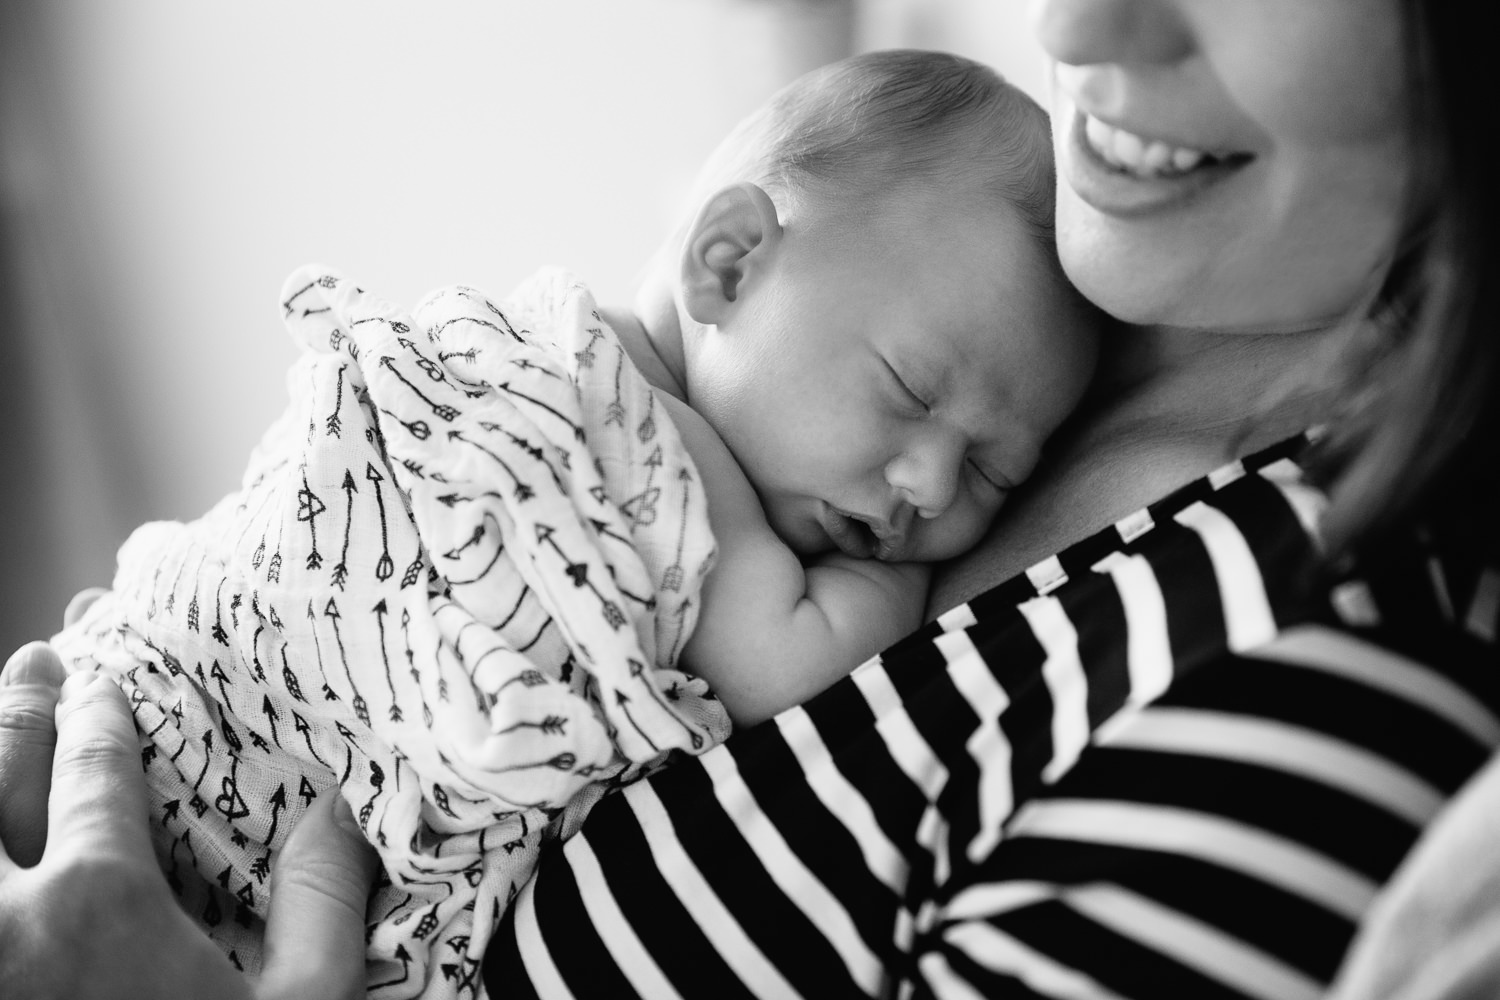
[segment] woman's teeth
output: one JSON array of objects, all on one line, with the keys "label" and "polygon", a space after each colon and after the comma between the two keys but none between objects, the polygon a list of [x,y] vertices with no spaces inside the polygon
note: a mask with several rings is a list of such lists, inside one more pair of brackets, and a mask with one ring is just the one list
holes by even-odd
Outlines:
[{"label": "woman's teeth", "polygon": [[1149,140],[1110,125],[1090,115],[1085,115],[1085,137],[1091,149],[1112,166],[1122,171],[1148,178],[1182,175],[1202,165],[1217,162],[1215,158],[1204,151],[1174,146],[1158,141]]}]

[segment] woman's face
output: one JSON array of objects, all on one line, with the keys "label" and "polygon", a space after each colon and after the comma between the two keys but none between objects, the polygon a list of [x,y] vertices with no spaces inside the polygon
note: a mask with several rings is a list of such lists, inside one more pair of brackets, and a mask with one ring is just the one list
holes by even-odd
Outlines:
[{"label": "woman's face", "polygon": [[1408,75],[1399,0],[1033,0],[1039,39],[1054,63],[1053,133],[1058,163],[1057,232],[1060,255],[1070,277],[1098,306],[1129,322],[1231,330],[1295,330],[1328,321],[1356,305],[1373,290],[1398,236],[1409,174]]}]

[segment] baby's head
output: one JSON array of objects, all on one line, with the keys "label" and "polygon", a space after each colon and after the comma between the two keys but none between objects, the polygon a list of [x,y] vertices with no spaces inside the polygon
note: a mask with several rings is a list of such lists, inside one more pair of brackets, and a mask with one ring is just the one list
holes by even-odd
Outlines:
[{"label": "baby's head", "polygon": [[1031,473],[1045,441],[1077,404],[1093,369],[1097,321],[1060,271],[1052,238],[1053,174],[1047,116],[1037,105],[986,67],[956,56],[926,52],[881,52],[846,60],[798,79],[738,127],[712,157],[699,182],[699,209],[674,246],[675,291],[688,402],[717,430],[756,489],[774,531],[805,555],[833,549],[894,560],[937,560],[958,554],[977,542],[1009,492]]}]

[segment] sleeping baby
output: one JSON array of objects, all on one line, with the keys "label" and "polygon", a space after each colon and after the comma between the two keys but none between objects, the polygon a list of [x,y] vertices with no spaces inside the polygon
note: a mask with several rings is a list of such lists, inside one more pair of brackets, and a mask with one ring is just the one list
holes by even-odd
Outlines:
[{"label": "sleeping baby", "polygon": [[1096,319],[1064,279],[1053,252],[1051,155],[1045,114],[978,63],[937,53],[885,52],[849,59],[798,79],[740,125],[703,168],[688,217],[648,265],[633,309],[601,309],[575,277],[545,270],[501,301],[466,286],[440,290],[407,314],[328,268],[304,267],[283,288],[283,320],[307,352],[288,377],[293,403],[253,454],[241,489],[192,524],[146,524],[124,544],[113,590],[54,642],[66,661],[110,672],[129,695],[142,733],[157,853],[185,907],[244,968],[257,967],[272,856],[308,802],[334,790],[345,797],[381,857],[386,876],[369,902],[369,989],[380,997],[479,995],[478,964],[494,924],[531,872],[543,837],[566,835],[606,791],[807,699],[921,623],[930,564],[974,545],[1081,396],[1095,360]]}]

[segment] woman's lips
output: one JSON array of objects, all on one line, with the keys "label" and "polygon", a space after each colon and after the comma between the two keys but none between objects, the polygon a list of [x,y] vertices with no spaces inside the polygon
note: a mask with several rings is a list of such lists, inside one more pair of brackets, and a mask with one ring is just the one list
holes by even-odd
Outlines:
[{"label": "woman's lips", "polygon": [[1075,109],[1059,166],[1071,188],[1084,203],[1105,214],[1123,217],[1137,217],[1174,209],[1201,196],[1207,190],[1230,179],[1255,159],[1252,154],[1201,150],[1154,140],[1118,128]]}]

